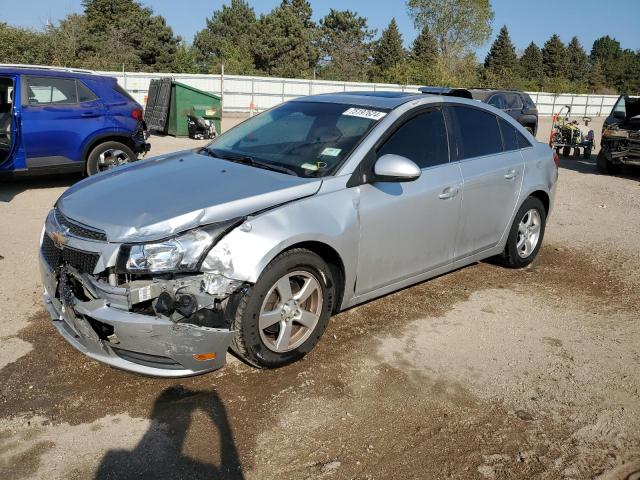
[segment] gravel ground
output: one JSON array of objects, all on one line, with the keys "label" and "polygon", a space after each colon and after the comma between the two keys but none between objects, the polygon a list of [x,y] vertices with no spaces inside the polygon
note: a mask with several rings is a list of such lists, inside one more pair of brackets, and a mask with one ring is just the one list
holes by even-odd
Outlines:
[{"label": "gravel ground", "polygon": [[[0,361],[0,478],[25,479],[228,478],[245,479],[358,478],[570,479],[631,480],[640,468],[640,339],[639,306],[640,170],[629,170],[616,177],[597,175],[593,161],[563,159],[556,203],[539,257],[529,269],[513,272],[488,263],[477,264],[335,315],[318,347],[304,361],[277,371],[257,371],[231,357],[228,367],[208,375],[180,380],[152,379],[119,372],[85,358],[57,336],[41,306],[36,259],[38,237],[46,211],[77,176],[26,180],[0,185]],[[153,153],[192,147],[199,142],[153,137]],[[548,138],[548,124],[541,126],[540,139]]]}]

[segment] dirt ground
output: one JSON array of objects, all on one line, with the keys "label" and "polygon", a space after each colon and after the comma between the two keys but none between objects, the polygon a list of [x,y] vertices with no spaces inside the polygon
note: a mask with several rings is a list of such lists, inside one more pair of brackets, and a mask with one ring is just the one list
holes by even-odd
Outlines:
[{"label": "dirt ground", "polygon": [[[303,362],[275,371],[257,371],[231,356],[225,369],[191,379],[167,380],[134,376],[91,361],[70,347],[56,333],[41,305],[36,255],[43,218],[55,200],[77,177],[23,180],[0,185],[0,479],[130,479],[146,478],[303,479],[307,478],[364,479],[637,479],[640,471],[640,295],[640,170],[625,170],[621,176],[598,176],[593,160],[563,159],[556,202],[539,257],[530,268],[516,272],[488,263],[476,264],[336,315],[318,346]],[[197,146],[197,142],[152,137],[153,153]],[[539,138],[548,138],[548,124],[541,127]]]}]

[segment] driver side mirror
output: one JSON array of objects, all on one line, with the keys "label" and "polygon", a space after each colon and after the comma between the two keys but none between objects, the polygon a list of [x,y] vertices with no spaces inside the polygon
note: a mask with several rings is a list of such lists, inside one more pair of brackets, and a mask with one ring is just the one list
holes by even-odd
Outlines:
[{"label": "driver side mirror", "polygon": [[414,162],[407,158],[399,155],[391,154],[385,154],[376,160],[374,167],[374,181],[389,182],[402,182],[413,181],[419,178],[421,174],[421,169]]},{"label": "driver side mirror", "polygon": [[614,112],[613,110],[613,117],[617,119],[623,120],[626,119],[626,113],[623,111],[619,110],[615,110]]}]

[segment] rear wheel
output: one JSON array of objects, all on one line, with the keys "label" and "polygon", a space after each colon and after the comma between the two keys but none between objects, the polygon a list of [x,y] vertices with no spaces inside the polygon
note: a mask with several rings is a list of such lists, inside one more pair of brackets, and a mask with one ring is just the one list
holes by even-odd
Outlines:
[{"label": "rear wheel", "polygon": [[515,216],[503,254],[504,263],[509,267],[514,268],[521,268],[530,264],[535,258],[541,246],[544,234],[546,222],[546,212],[543,204],[537,197],[529,197],[522,205]]},{"label": "rear wheel", "polygon": [[569,157],[571,152],[571,148],[569,147],[563,147],[562,151],[562,155],[565,157]]},{"label": "rear wheel", "polygon": [[591,158],[592,150],[592,148],[584,148],[583,157],[583,158],[588,160],[589,159]]},{"label": "rear wheel", "polygon": [[313,349],[326,329],[333,307],[335,296],[334,285],[330,269],[321,257],[306,249],[293,249],[283,253],[274,259],[265,269],[258,280],[239,300],[231,327],[237,332],[231,344],[232,349],[250,364],[263,368],[275,368],[287,365],[300,359]]},{"label": "rear wheel", "polygon": [[123,165],[135,161],[137,158],[133,151],[126,145],[122,143],[114,141],[109,141],[97,145],[90,153],[87,159],[86,168],[87,175],[92,175],[112,168],[116,166]]}]

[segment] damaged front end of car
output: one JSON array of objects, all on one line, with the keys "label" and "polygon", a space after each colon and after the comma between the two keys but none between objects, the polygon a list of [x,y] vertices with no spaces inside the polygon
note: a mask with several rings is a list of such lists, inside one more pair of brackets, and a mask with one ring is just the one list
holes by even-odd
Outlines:
[{"label": "damaged front end of car", "polygon": [[141,243],[109,242],[104,232],[73,221],[54,208],[47,217],[41,241],[40,264],[45,291],[44,296],[45,304],[58,331],[73,346],[90,357],[114,367],[147,375],[170,377],[189,376],[217,369],[225,364],[227,350],[234,335],[230,321],[237,294],[250,285],[245,282],[231,278],[231,259],[225,257],[224,250],[212,251],[212,247],[229,231],[242,223],[244,219],[240,218],[201,227],[156,241]]},{"label": "damaged front end of car", "polygon": [[619,165],[623,164],[632,165],[640,165],[640,98],[628,97],[629,96],[620,98],[619,103],[624,102],[622,110],[615,110],[612,114],[614,121],[609,124],[605,124],[602,133],[601,146],[602,154],[606,161],[613,165]]}]

